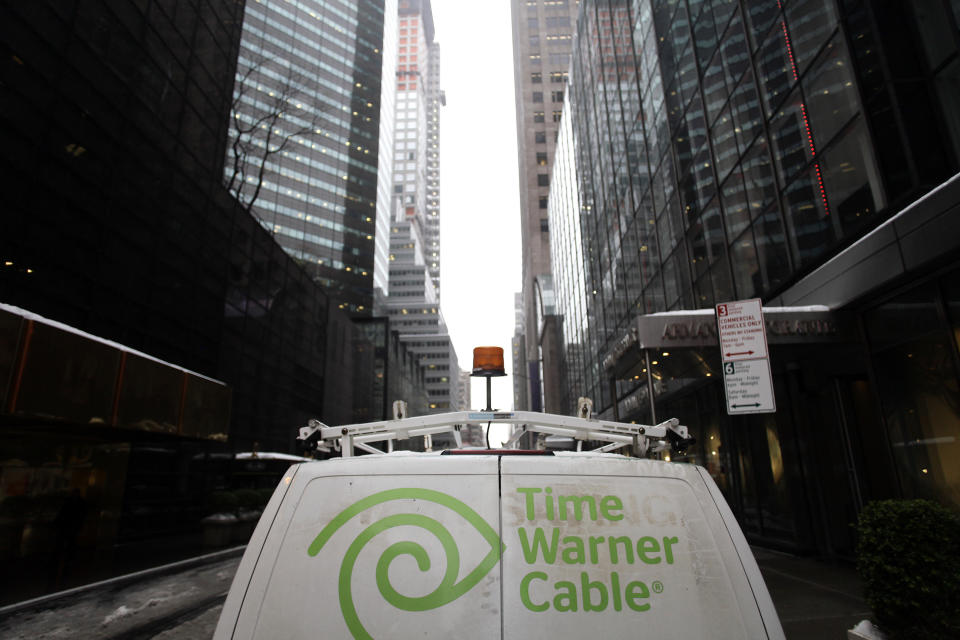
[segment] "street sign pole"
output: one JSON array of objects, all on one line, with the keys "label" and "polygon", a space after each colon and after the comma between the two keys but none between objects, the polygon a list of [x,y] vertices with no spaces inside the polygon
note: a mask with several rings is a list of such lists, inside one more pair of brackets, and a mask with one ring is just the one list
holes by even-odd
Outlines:
[{"label": "street sign pole", "polygon": [[724,387],[728,414],[767,413],[776,411],[775,397],[769,360],[769,354],[760,298],[716,304],[717,328],[723,366]]}]

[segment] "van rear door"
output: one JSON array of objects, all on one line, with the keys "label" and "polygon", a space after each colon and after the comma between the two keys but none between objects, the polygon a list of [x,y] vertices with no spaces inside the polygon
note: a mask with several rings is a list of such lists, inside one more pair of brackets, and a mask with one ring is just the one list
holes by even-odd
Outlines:
[{"label": "van rear door", "polygon": [[233,638],[449,638],[453,629],[473,638],[497,638],[501,633],[498,457],[480,456],[465,460],[450,456],[394,455],[324,461],[299,467],[257,560],[233,633]]},{"label": "van rear door", "polygon": [[281,486],[251,539],[224,607],[214,638],[591,638],[784,638],[778,619],[746,541],[712,479],[699,467],[608,455],[442,455],[397,453],[298,465]]},{"label": "van rear door", "polygon": [[[599,635],[605,638],[782,638],[782,631],[750,551],[725,503],[721,505],[732,521],[730,531],[710,489],[713,481],[694,466],[611,456],[502,458],[501,475],[503,538],[506,548],[503,561],[504,638],[586,638]],[[744,563],[754,565],[751,574]],[[767,621],[760,613],[767,608]],[[750,576],[760,581],[753,585]]]}]

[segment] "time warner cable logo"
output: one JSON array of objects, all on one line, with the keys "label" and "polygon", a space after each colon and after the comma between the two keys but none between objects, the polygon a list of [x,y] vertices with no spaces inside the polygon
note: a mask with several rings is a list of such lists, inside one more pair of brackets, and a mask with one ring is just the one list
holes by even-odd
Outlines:
[{"label": "time warner cable logo", "polygon": [[388,572],[391,562],[401,555],[409,555],[415,560],[420,571],[429,571],[432,562],[423,546],[415,542],[398,542],[388,547],[381,555],[376,566],[376,583],[380,593],[388,603],[401,610],[415,612],[435,609],[454,601],[469,591],[483,579],[497,563],[505,547],[494,529],[471,508],[459,500],[441,492],[418,488],[399,488],[380,492],[361,499],[343,511],[329,522],[308,547],[308,555],[316,556],[332,536],[353,517],[374,506],[396,500],[425,500],[448,508],[470,523],[490,546],[490,550],[477,567],[457,583],[460,566],[460,553],[453,535],[436,519],[422,514],[402,513],[386,516],[368,526],[355,538],[346,551],[340,568],[338,589],[340,606],[346,625],[355,639],[373,639],[362,625],[353,602],[352,581],[354,566],[367,543],[380,533],[399,526],[414,526],[422,528],[437,538],[443,548],[446,562],[445,573],[439,585],[426,596],[410,597],[399,593],[390,582]]}]

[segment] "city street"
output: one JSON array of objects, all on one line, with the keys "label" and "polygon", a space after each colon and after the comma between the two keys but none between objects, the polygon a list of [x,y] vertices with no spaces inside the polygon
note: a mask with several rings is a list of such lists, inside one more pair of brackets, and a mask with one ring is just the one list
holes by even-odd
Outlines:
[{"label": "city street", "polygon": [[158,640],[184,640],[209,638],[213,635],[223,604],[216,604],[193,617],[186,619],[175,626],[150,637]]},{"label": "city street", "polygon": [[161,638],[208,638],[212,636],[222,603],[240,560],[239,554],[234,556],[178,571],[146,576],[133,580],[123,577],[56,595],[52,598],[38,599],[37,604],[12,612],[18,605],[0,611],[0,637],[12,640],[24,640],[36,638],[86,638],[107,640]]},{"label": "city street", "polygon": [[[48,609],[24,611],[0,622],[0,636],[13,640],[39,638],[86,638],[102,640],[198,640],[212,637],[227,589],[240,560],[240,556],[143,581],[126,588],[97,588],[74,599],[62,599]],[[851,568],[754,547],[754,553],[781,620],[787,640],[839,640],[845,638],[846,631],[871,614],[862,597],[859,579]]]},{"label": "city street", "polygon": [[471,4],[453,0],[0,0],[0,194],[0,639],[211,639],[218,625],[236,637],[715,638],[828,639],[871,638],[873,618],[890,637],[960,637],[960,0],[860,2],[833,0],[517,0]]}]

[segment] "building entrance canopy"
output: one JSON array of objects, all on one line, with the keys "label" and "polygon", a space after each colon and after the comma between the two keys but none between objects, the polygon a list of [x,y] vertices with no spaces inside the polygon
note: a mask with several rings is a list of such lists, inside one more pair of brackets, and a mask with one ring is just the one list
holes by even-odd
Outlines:
[{"label": "building entrance canopy", "polygon": [[[655,313],[639,316],[632,327],[616,342],[603,359],[603,367],[606,374],[614,378],[634,377],[633,370],[644,357],[644,350],[649,350],[661,359],[675,349],[700,349],[718,347],[715,313],[713,308]],[[765,307],[762,312],[770,346],[797,344],[814,344],[843,341],[850,338],[850,332],[827,306],[806,306],[802,307]]]}]

